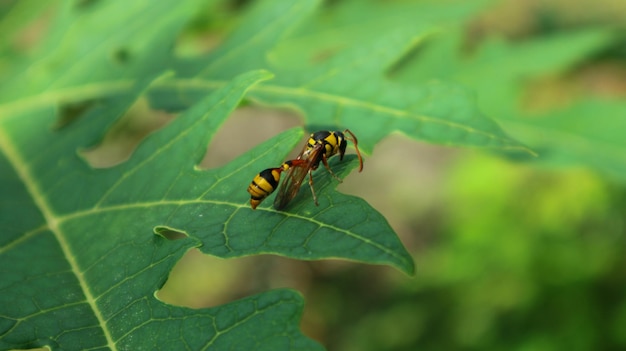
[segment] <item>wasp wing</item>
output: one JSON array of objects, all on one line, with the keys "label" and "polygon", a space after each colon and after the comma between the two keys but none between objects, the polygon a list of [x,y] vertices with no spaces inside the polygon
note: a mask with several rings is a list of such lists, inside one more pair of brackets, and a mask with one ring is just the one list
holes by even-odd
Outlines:
[{"label": "wasp wing", "polygon": [[314,160],[319,158],[323,149],[322,145],[317,145],[312,148],[305,146],[303,150],[297,158],[299,160],[303,160],[308,161],[301,165],[293,166],[287,171],[286,177],[284,177],[274,201],[274,206],[277,210],[281,210],[285,208],[289,202],[293,200],[297,194],[304,179],[315,163]]}]

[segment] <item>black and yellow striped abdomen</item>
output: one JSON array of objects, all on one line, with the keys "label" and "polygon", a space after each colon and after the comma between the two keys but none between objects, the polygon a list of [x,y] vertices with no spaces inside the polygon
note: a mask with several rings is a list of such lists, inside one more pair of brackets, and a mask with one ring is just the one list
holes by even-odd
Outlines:
[{"label": "black and yellow striped abdomen", "polygon": [[264,170],[257,174],[249,186],[247,191],[251,196],[250,203],[252,208],[254,209],[267,197],[275,190],[278,185],[280,178],[280,174],[284,168],[270,168]]},{"label": "black and yellow striped abdomen", "polygon": [[251,196],[250,203],[252,208],[254,209],[277,188],[282,172],[287,170],[293,166],[302,166],[307,162],[303,160],[291,160],[285,162],[279,167],[266,169],[257,174],[249,186],[247,190]]}]

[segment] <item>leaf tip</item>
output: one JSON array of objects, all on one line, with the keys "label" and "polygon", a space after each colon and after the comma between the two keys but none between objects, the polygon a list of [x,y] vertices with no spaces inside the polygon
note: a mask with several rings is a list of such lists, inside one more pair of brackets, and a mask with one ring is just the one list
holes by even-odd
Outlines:
[{"label": "leaf tip", "polygon": [[247,74],[252,76],[254,80],[258,83],[264,81],[273,79],[275,76],[275,74],[267,70],[263,69],[258,69],[260,70],[256,70],[248,72]]}]

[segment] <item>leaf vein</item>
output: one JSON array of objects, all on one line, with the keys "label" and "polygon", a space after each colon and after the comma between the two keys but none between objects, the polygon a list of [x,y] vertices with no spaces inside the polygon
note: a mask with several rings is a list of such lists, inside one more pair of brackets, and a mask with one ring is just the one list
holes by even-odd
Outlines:
[{"label": "leaf vein", "polygon": [[58,218],[52,211],[52,209],[46,198],[42,196],[42,190],[36,181],[36,177],[27,166],[24,158],[10,141],[10,137],[0,128],[0,148],[5,154],[19,176],[38,209],[40,210],[47,223],[50,230],[54,235],[76,278],[88,304],[102,327],[103,333],[111,350],[117,350],[116,346],[113,342],[109,331],[103,318],[101,311],[97,305],[93,295],[75,258],[63,231]]}]

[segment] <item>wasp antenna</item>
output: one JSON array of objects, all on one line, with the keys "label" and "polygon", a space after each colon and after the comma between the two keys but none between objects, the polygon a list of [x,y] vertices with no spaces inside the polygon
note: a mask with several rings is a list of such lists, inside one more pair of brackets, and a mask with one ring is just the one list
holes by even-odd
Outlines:
[{"label": "wasp antenna", "polygon": [[344,133],[348,133],[351,135],[351,139],[349,139],[353,142],[359,161],[360,165],[359,172],[361,172],[363,168],[363,162],[362,157],[358,148],[358,141],[355,135],[348,129],[347,128],[344,132]]}]

